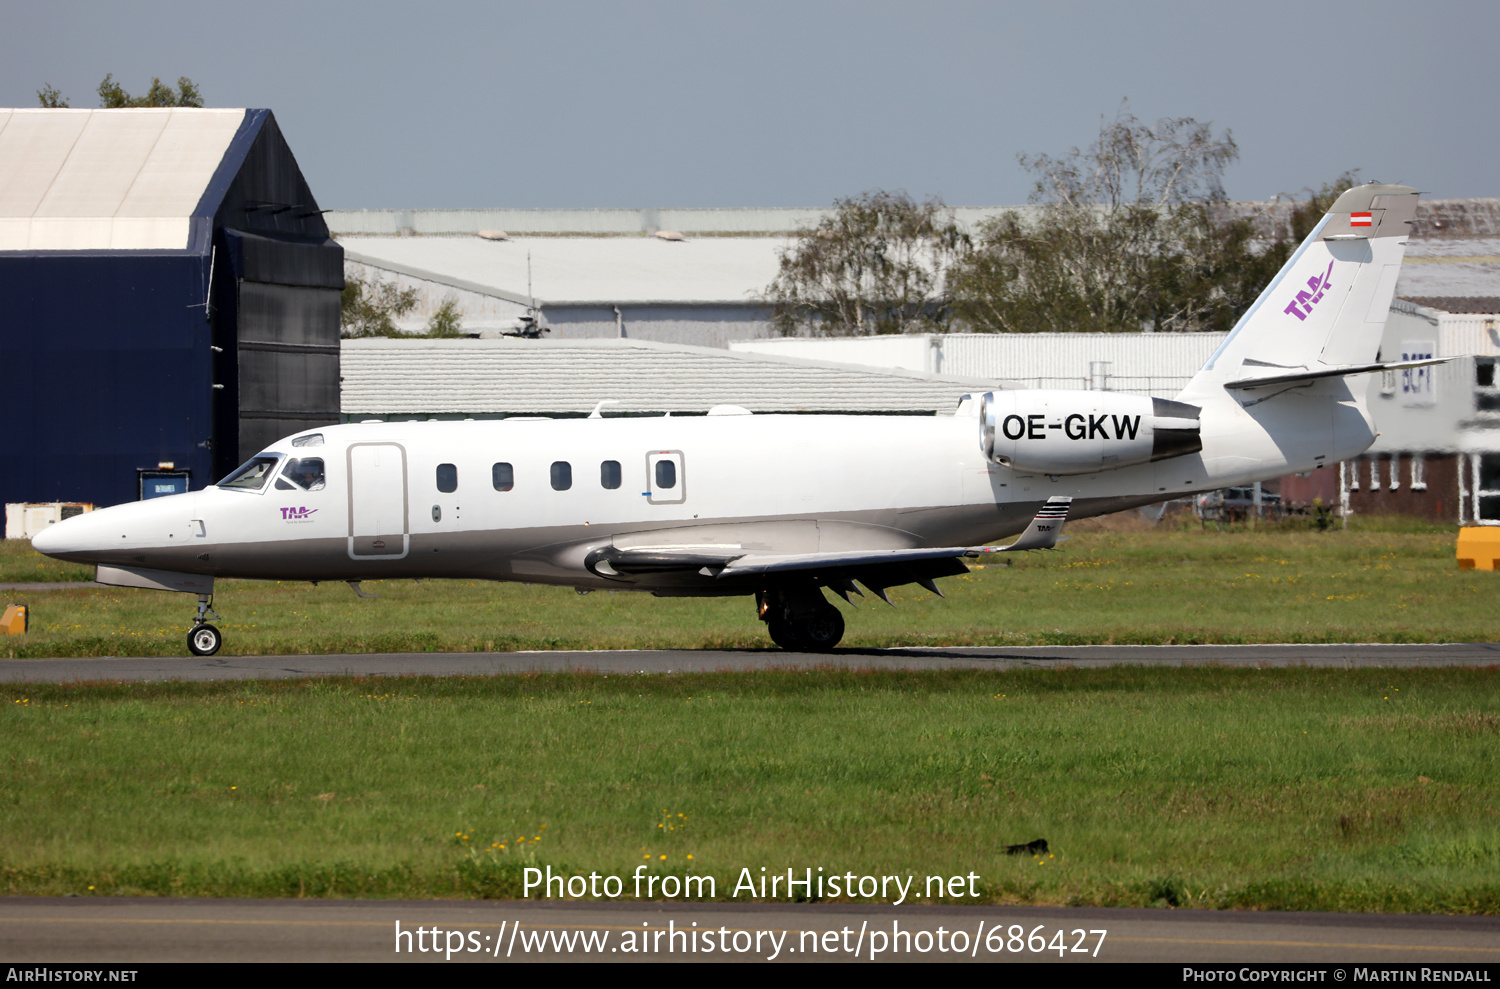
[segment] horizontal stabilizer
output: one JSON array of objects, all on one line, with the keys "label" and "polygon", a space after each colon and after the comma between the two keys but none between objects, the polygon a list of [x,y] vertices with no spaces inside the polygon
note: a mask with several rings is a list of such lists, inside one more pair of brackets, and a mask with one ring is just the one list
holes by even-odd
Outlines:
[{"label": "horizontal stabilizer", "polygon": [[1402,370],[1445,363],[1453,358],[1436,358],[1426,360],[1377,363],[1358,365],[1344,365],[1289,369],[1284,373],[1253,376],[1226,382],[1224,387],[1232,389],[1243,389],[1377,372]]}]

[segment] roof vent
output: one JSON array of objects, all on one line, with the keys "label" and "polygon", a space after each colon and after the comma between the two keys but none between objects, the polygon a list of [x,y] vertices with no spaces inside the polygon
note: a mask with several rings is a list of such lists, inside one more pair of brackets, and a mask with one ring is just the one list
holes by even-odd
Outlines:
[{"label": "roof vent", "polygon": [[665,230],[657,230],[654,235],[658,239],[671,242],[681,242],[685,240],[684,236],[681,232]]},{"label": "roof vent", "polygon": [[477,235],[481,238],[492,241],[507,241],[510,239],[507,231],[492,229],[484,229],[478,231]]}]

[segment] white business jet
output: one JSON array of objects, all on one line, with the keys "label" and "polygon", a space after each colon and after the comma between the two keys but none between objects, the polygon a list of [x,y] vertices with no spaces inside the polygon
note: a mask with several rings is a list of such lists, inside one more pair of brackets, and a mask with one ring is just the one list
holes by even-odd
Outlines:
[{"label": "white business jet", "polygon": [[[1012,390],[965,397],[951,416],[762,416],[724,405],[703,416],[345,424],[287,436],[206,490],[99,510],[55,524],[32,541],[36,550],[61,559],[96,564],[101,583],[196,593],[199,611],[187,645],[197,656],[216,653],[222,641],[210,606],[216,577],[349,582],[398,578],[470,578],[647,591],[657,595],[752,595],[773,640],[785,649],[831,650],[844,634],[844,619],[823,593],[858,594],[857,582],[889,602],[887,588],[959,574],[980,554],[1052,547],[1067,516],[1087,517],[1267,478],[1330,467],[1367,449],[1376,434],[1356,375],[1429,362],[1377,363],[1377,350],[1416,207],[1415,189],[1369,184],[1345,192],[1175,401],[1100,391]],[[1018,531],[1018,540],[998,548],[988,542]]]}]

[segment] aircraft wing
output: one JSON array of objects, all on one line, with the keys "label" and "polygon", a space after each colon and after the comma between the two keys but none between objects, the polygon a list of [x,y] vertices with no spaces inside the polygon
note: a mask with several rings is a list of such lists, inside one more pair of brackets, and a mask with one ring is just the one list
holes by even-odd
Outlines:
[{"label": "aircraft wing", "polygon": [[1051,548],[1057,543],[1070,508],[1071,497],[1053,497],[1044,504],[1025,531],[1013,542],[1005,546],[973,546],[777,555],[773,554],[747,554],[729,562],[720,573],[720,577],[802,570],[841,570],[948,559],[975,558],[982,554]]},{"label": "aircraft wing", "polygon": [[1071,497],[1053,497],[1046,502],[1024,532],[1013,542],[1004,546],[969,546],[784,554],[745,551],[737,546],[659,546],[639,549],[596,551],[585,561],[590,570],[602,576],[617,577],[692,572],[721,580],[782,574],[801,574],[846,596],[856,580],[889,601],[884,588],[916,582],[939,594],[933,579],[967,572],[963,559],[994,553],[1051,548],[1057,543],[1070,508]]}]

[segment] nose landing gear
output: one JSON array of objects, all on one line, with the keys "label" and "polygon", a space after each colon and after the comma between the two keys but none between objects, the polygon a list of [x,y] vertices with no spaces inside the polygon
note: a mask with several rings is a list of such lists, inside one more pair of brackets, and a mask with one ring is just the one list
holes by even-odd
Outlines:
[{"label": "nose landing gear", "polygon": [[766,623],[772,640],[783,650],[821,652],[834,650],[844,633],[845,623],[839,610],[827,602],[819,588],[813,586],[795,589],[775,588],[756,592],[757,616]]},{"label": "nose landing gear", "polygon": [[217,621],[223,618],[211,609],[212,597],[207,594],[199,594],[196,621],[187,638],[188,649],[195,656],[211,656],[219,650],[222,644],[222,635],[217,627],[207,622],[210,616]]}]

